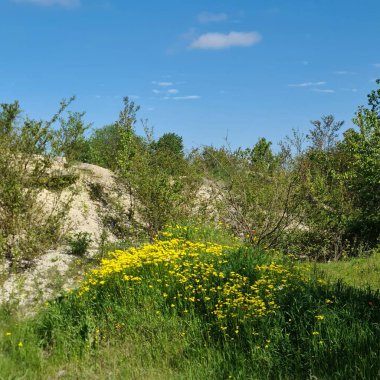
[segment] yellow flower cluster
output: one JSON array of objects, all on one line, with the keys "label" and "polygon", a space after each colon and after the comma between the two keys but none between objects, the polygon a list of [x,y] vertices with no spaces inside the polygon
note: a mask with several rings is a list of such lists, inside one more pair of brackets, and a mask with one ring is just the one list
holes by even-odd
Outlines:
[{"label": "yellow flower cluster", "polygon": [[[156,281],[164,281],[165,274],[173,275],[175,273],[179,282],[184,283],[189,280],[184,273],[180,273],[183,268],[191,268],[195,271],[199,271],[206,270],[207,266],[207,256],[213,258],[221,256],[224,248],[228,248],[217,244],[213,244],[195,243],[181,239],[175,238],[168,241],[163,241],[157,240],[152,244],[146,244],[139,248],[132,248],[126,251],[117,250],[109,254],[109,258],[103,259],[99,268],[92,270],[82,284],[80,290],[80,294],[87,292],[93,286],[102,285],[111,277],[117,273],[121,273],[125,281],[142,282],[142,274],[146,278],[151,276],[156,277]],[[199,260],[200,255],[205,256],[205,261]],[[212,264],[207,270],[206,276],[212,267]],[[191,277],[195,275],[187,274]]]},{"label": "yellow flower cluster", "polygon": [[123,288],[134,291],[139,287],[145,287],[146,291],[155,292],[171,310],[177,310],[186,314],[191,310],[197,310],[207,317],[226,335],[230,330],[239,335],[239,326],[250,320],[255,320],[275,312],[279,307],[277,300],[279,295],[296,284],[306,281],[301,272],[295,269],[289,269],[274,262],[268,265],[258,265],[250,271],[250,275],[243,275],[228,269],[230,265],[230,247],[212,243],[193,242],[167,235],[163,235],[171,240],[156,240],[151,244],[146,244],[139,248],[134,248],[124,251],[117,250],[101,261],[100,267],[91,271],[81,286],[78,293],[79,298],[92,290],[108,284],[113,279],[126,284]]},{"label": "yellow flower cluster", "polygon": [[275,312],[279,307],[276,301],[278,295],[286,290],[286,289],[306,280],[299,271],[291,271],[280,264],[272,263],[269,265],[256,266],[256,268],[258,278],[251,282],[249,278],[234,272],[230,272],[228,280],[224,284],[221,290],[224,297],[217,302],[214,313],[220,321],[229,317],[237,318],[239,323],[242,323],[253,318],[258,318]]}]

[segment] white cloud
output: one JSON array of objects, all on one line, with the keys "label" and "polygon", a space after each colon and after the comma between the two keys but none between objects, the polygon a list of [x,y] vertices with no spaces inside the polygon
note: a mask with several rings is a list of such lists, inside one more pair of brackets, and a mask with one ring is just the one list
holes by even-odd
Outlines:
[{"label": "white cloud", "polygon": [[52,6],[56,5],[68,8],[77,7],[75,6],[80,6],[81,2],[81,0],[12,0],[13,2],[20,3],[26,3],[33,4],[41,6]]},{"label": "white cloud", "polygon": [[292,87],[302,87],[319,86],[324,85],[328,82],[322,81],[318,81],[320,82],[307,82],[296,84],[290,84],[287,86]]},{"label": "white cloud", "polygon": [[261,41],[262,37],[259,33],[255,32],[236,32],[232,31],[232,32],[226,34],[220,33],[207,33],[200,36],[191,43],[190,48],[197,49],[223,49],[233,47],[248,47],[258,43]]},{"label": "white cloud", "polygon": [[180,91],[178,90],[173,88],[173,89],[162,90],[154,89],[153,88],[152,92],[157,95],[160,94],[176,94]]},{"label": "white cloud", "polygon": [[197,95],[190,95],[188,96],[180,96],[174,97],[171,99],[178,100],[191,100],[200,99],[201,97]]},{"label": "white cloud", "polygon": [[325,93],[334,93],[335,91],[331,89],[324,89],[314,88],[313,90],[314,92]]},{"label": "white cloud", "polygon": [[202,23],[221,22],[227,20],[228,17],[227,14],[223,13],[218,13],[202,12],[197,17],[199,22]]},{"label": "white cloud", "polygon": [[155,81],[152,81],[152,85],[153,84],[163,87],[168,87],[173,85],[173,83],[171,82],[167,82],[163,81],[159,82]]},{"label": "white cloud", "polygon": [[376,68],[380,68],[380,63],[376,63],[372,65],[375,67]]}]

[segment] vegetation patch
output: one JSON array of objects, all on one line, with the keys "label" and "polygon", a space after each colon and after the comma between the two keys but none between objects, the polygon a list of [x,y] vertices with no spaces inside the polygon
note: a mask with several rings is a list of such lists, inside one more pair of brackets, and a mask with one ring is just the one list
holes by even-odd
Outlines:
[{"label": "vegetation patch", "polygon": [[[100,359],[93,376],[97,378],[152,377],[152,373],[163,374],[168,378],[202,378],[207,374],[215,379],[280,378],[304,379],[312,376],[331,379],[352,378],[372,379],[380,375],[380,297],[369,290],[359,290],[337,283],[329,283],[274,251],[264,251],[243,246],[221,229],[173,226],[168,228],[151,243],[123,251],[115,251],[103,259],[99,268],[91,270],[78,288],[49,303],[34,320],[19,324],[3,323],[1,327],[1,349],[7,352],[13,367],[0,356],[0,368],[13,374],[31,373],[30,378],[45,378],[60,366],[68,376],[76,371],[69,363],[78,362],[78,369],[102,356],[108,357],[115,351],[119,359],[110,359],[115,364],[109,377],[109,364]],[[145,361],[145,372],[141,373],[141,364]]]}]

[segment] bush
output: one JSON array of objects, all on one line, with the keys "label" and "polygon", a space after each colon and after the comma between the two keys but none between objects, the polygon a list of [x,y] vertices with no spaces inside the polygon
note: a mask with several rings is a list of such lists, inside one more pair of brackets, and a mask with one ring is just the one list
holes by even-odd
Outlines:
[{"label": "bush", "polygon": [[167,223],[184,220],[191,215],[195,197],[195,193],[198,183],[196,177],[183,157],[178,155],[179,141],[178,137],[170,135],[170,145],[175,151],[171,150],[162,139],[160,144],[153,139],[151,131],[145,128],[146,134],[145,139],[136,136],[134,129],[138,108],[126,97],[124,108],[120,115],[119,125],[122,146],[118,156],[118,170],[121,180],[121,184],[125,184],[134,202],[131,217],[132,223],[141,227],[152,239]]},{"label": "bush", "polygon": [[72,235],[68,237],[67,242],[69,246],[68,254],[69,253],[78,256],[83,256],[87,253],[89,248],[92,241],[91,234],[86,232],[79,232],[77,233]]},{"label": "bush", "polygon": [[[45,250],[57,244],[62,237],[65,217],[70,201],[70,197],[65,201],[61,200],[59,191],[53,195],[52,207],[46,204],[41,195],[41,188],[58,185],[51,172],[51,168],[54,158],[51,147],[56,145],[53,128],[54,124],[72,100],[63,101],[57,113],[47,122],[33,120],[21,117],[21,111],[18,102],[11,104],[2,104],[0,112],[0,249],[0,257],[8,259],[12,266],[18,267],[21,263],[29,262]],[[61,183],[57,189],[62,189]]]},{"label": "bush", "polygon": [[121,148],[121,138],[119,133],[119,129],[116,123],[108,125],[101,128],[94,130],[88,140],[88,157],[87,162],[112,170],[117,170],[117,157]]},{"label": "bush", "polygon": [[91,124],[86,125],[83,120],[84,112],[70,112],[69,110],[67,119],[62,117],[59,118],[60,127],[54,132],[55,136],[53,147],[55,150],[55,154],[64,156],[68,162],[79,161],[86,161],[89,154],[88,149],[88,145],[85,138],[85,131],[91,127]]},{"label": "bush", "polygon": [[271,150],[271,143],[264,139],[260,139],[251,149],[232,151],[222,147],[218,152],[208,147],[200,157],[201,162],[205,158],[206,175],[213,179],[219,179],[216,192],[213,196],[219,217],[223,223],[227,224],[237,233],[253,245],[264,245],[273,247],[279,244],[280,240],[286,229],[294,220],[297,216],[298,208],[298,202],[296,202],[296,190],[297,174],[286,169],[286,157],[280,153],[276,155]]},{"label": "bush", "polygon": [[314,259],[325,260],[338,259],[343,256],[354,256],[376,247],[379,242],[380,224],[380,122],[379,107],[380,89],[369,94],[369,108],[360,107],[353,121],[358,126],[358,130],[350,129],[344,132],[342,141],[338,141],[337,132],[343,123],[335,121],[332,115],[323,117],[321,121],[314,121],[308,138],[310,145],[294,159],[294,168],[300,173],[297,191],[301,211],[300,220],[304,228],[292,231],[288,230],[282,246],[289,251],[297,251]]}]

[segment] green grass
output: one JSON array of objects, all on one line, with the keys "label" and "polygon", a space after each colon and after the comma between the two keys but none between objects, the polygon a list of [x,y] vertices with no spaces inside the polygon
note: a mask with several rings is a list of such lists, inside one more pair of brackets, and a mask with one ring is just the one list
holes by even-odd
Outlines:
[{"label": "green grass", "polygon": [[380,290],[380,250],[378,250],[368,257],[349,259],[336,262],[322,263],[313,264],[318,270],[322,270],[327,276],[330,279],[334,281],[340,280],[351,286],[362,288],[370,287],[375,290]]},{"label": "green grass", "polygon": [[[309,379],[376,379],[380,377],[380,295],[368,289],[355,288],[341,282],[327,284],[313,272],[310,281],[303,281],[275,292],[273,298],[266,290],[272,281],[281,281],[281,273],[260,271],[256,265],[265,266],[275,261],[290,273],[287,278],[299,279],[297,267],[273,253],[240,246],[221,229],[198,229],[191,226],[185,230],[171,229],[171,238],[183,236],[192,241],[221,242],[235,247],[225,251],[223,259],[215,261],[216,270],[225,274],[212,281],[222,286],[232,279],[235,273],[245,276],[250,285],[261,279],[265,285],[261,296],[275,301],[279,308],[259,318],[243,319],[248,310],[246,305],[234,315],[235,309],[228,309],[223,324],[227,330],[221,330],[221,323],[211,312],[213,302],[234,297],[232,292],[228,297],[221,291],[213,295],[209,291],[213,285],[207,278],[203,284],[206,289],[204,296],[215,297],[210,302],[199,292],[199,303],[173,297],[184,290],[170,271],[171,266],[158,264],[152,272],[150,265],[129,269],[142,278],[141,282],[130,283],[122,280],[125,271],[112,274],[102,286],[96,284],[81,296],[74,292],[49,303],[35,317],[26,320],[15,316],[15,311],[10,308],[0,310],[0,379],[144,379]],[[209,262],[213,258],[201,254],[198,259]],[[196,276],[191,281],[197,284],[202,277]],[[163,289],[169,295],[165,298],[161,297]],[[157,279],[164,280],[151,288]]]}]

